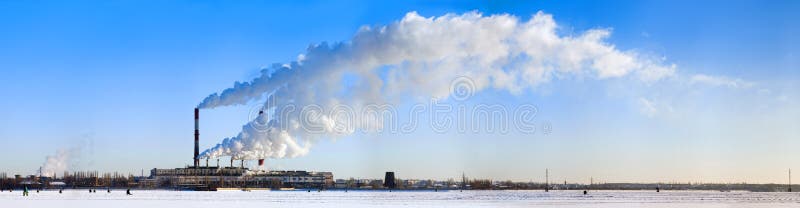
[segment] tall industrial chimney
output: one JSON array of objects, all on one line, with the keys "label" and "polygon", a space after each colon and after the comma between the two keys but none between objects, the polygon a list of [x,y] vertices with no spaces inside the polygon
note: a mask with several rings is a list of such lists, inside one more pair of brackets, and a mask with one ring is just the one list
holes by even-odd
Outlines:
[{"label": "tall industrial chimney", "polygon": [[194,167],[199,167],[199,157],[198,159],[199,153],[199,109],[195,107],[194,112],[194,121],[195,125],[194,136],[194,158],[193,156],[194,163]]},{"label": "tall industrial chimney", "polygon": [[[264,163],[264,160],[266,159],[260,158],[262,159],[258,159],[258,165],[261,167],[263,167]],[[260,110],[259,112],[259,116],[260,116],[264,113],[263,110]]]}]

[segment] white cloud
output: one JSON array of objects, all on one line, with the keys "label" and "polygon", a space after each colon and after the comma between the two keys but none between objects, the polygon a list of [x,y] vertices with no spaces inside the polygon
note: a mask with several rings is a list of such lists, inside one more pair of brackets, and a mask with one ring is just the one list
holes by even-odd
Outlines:
[{"label": "white cloud", "polygon": [[649,117],[653,117],[657,115],[658,113],[658,109],[656,108],[656,104],[652,101],[648,99],[644,98],[640,98],[639,97],[638,102],[640,108],[640,112],[645,115]]},{"label": "white cloud", "polygon": [[638,76],[642,81],[647,82],[654,82],[660,80],[664,78],[674,76],[677,67],[675,64],[667,65],[667,66],[659,64],[645,64],[647,65],[641,69],[643,70],[638,71]]},{"label": "white cloud", "polygon": [[755,85],[754,83],[750,82],[737,78],[730,78],[722,76],[714,76],[702,74],[695,74],[690,79],[690,84],[703,84],[718,87],[743,88],[749,88]]},{"label": "white cloud", "polygon": [[663,100],[659,100],[650,98],[639,97],[636,101],[639,108],[639,112],[644,115],[648,117],[664,116],[668,116],[672,115],[675,111],[672,105],[668,102],[664,102]]}]

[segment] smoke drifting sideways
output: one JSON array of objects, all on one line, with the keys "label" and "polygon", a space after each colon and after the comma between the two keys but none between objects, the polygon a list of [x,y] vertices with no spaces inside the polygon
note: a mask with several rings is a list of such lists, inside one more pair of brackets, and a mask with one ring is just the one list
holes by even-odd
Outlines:
[{"label": "smoke drifting sideways", "polygon": [[58,149],[55,155],[50,155],[46,156],[46,160],[42,165],[40,170],[37,170],[37,175],[52,177],[54,177],[58,174],[63,173],[71,169],[74,165],[76,159],[80,154],[80,148],[70,148],[68,149]]},{"label": "smoke drifting sideways", "polygon": [[94,167],[94,162],[92,158],[94,157],[94,133],[86,133],[75,139],[74,143],[66,147],[59,148],[55,154],[46,156],[45,161],[40,167],[39,169],[35,170],[35,175],[38,175],[52,177],[62,174],[66,171],[73,171],[79,169]]},{"label": "smoke drifting sideways", "polygon": [[[545,83],[574,77],[598,79],[628,79],[638,82],[655,82],[674,75],[676,66],[672,64],[664,64],[664,58],[641,55],[634,50],[624,51],[605,41],[611,35],[611,29],[593,29],[574,35],[559,35],[557,24],[549,13],[538,12],[526,21],[508,14],[485,16],[480,13],[448,14],[438,17],[423,17],[415,12],[409,12],[401,19],[388,25],[374,27],[364,26],[357,31],[351,40],[333,44],[322,43],[311,46],[293,62],[274,65],[261,71],[261,76],[247,82],[236,82],[232,87],[206,97],[197,107],[205,109],[242,104],[267,98],[263,108],[267,112],[245,125],[237,136],[226,139],[201,154],[199,158],[214,158],[225,156],[242,159],[297,157],[307,154],[312,144],[320,138],[333,138],[354,133],[355,129],[367,130],[382,127],[381,117],[371,124],[344,128],[351,124],[325,115],[310,120],[297,110],[286,113],[291,108],[313,105],[329,110],[338,106],[347,106],[356,112],[373,104],[395,104],[407,97],[445,99],[451,95],[451,82],[458,77],[469,77],[476,93],[489,88],[507,91],[516,94]],[[318,127],[310,132],[308,126]]]}]

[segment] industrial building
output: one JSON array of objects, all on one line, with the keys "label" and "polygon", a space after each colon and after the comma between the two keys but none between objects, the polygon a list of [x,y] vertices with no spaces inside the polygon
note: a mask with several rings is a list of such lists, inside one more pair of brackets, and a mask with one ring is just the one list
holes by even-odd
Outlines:
[{"label": "industrial building", "polygon": [[[194,135],[194,146],[193,165],[182,168],[162,169],[155,168],[150,171],[150,177],[140,182],[149,187],[170,188],[201,190],[236,189],[244,189],[267,188],[273,189],[286,188],[316,188],[323,189],[333,187],[334,183],[332,172],[287,171],[250,170],[244,167],[244,160],[241,160],[241,164],[238,168],[233,165],[233,160],[231,160],[231,165],[227,167],[221,167],[218,160],[216,166],[208,166],[208,159],[205,166],[200,166],[199,153],[199,109],[195,108],[194,113],[195,126]],[[263,167],[264,163],[264,159],[258,159],[259,165]]]},{"label": "industrial building", "polygon": [[146,183],[153,187],[186,189],[199,190],[217,190],[221,188],[230,189],[249,189],[260,188],[271,189],[294,188],[313,188],[324,189],[333,187],[333,174],[329,172],[285,171],[275,171],[249,170],[248,168],[234,167],[217,167],[213,166],[205,167],[196,167],[190,166],[185,168],[163,169],[152,169],[151,174]]}]

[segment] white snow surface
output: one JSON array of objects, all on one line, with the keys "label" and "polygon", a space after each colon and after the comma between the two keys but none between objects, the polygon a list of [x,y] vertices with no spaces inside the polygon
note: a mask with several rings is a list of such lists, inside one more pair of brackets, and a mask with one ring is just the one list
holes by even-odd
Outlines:
[{"label": "white snow surface", "polygon": [[67,188],[62,195],[56,190],[49,190],[38,193],[32,191],[28,197],[22,197],[22,191],[0,192],[0,207],[68,207],[91,208],[127,207],[136,208],[185,207],[208,208],[239,207],[800,207],[800,193],[773,192],[769,193],[697,191],[663,191],[659,193],[652,191],[592,191],[583,196],[582,191],[556,191],[546,192],[533,190],[519,191],[400,191],[321,191],[253,191],[249,192],[237,191],[204,192],[156,190],[132,190],[132,196],[125,195],[125,190],[112,190],[111,194],[101,189],[96,193],[90,193],[84,189],[73,190]]}]

